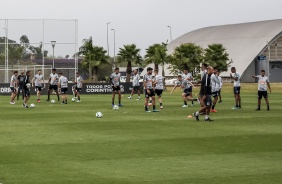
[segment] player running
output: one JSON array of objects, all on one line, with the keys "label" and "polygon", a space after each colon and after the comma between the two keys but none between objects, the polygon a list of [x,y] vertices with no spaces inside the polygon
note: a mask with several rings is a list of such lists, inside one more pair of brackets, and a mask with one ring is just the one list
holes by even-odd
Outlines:
[{"label": "player running", "polygon": [[45,89],[44,77],[41,72],[41,70],[38,70],[38,72],[34,77],[32,80],[32,86],[33,88],[35,84],[35,89],[37,93],[37,102],[40,103],[41,101],[40,102],[41,91],[44,86]]},{"label": "player running", "polygon": [[56,74],[56,70],[57,69],[53,68],[49,78],[49,84],[48,93],[48,97],[46,101],[50,101],[50,96],[51,90],[54,90],[56,93],[58,100],[59,102],[60,100],[60,99],[58,91],[58,83],[57,85],[59,77],[57,73]]},{"label": "player running", "polygon": [[138,73],[138,71],[136,68],[133,72],[133,79],[132,83],[133,87],[131,94],[129,97],[126,98],[131,99],[134,93],[134,91],[137,91],[138,95],[138,98],[135,100],[139,100],[141,99],[140,96],[140,82],[139,84],[140,77]]},{"label": "player running", "polygon": [[13,105],[15,104],[14,100],[17,95],[17,81],[18,71],[14,71],[12,76],[11,79],[10,85],[11,93],[10,104]]},{"label": "player running", "polygon": [[119,72],[119,68],[115,68],[115,72],[113,72],[110,76],[110,78],[112,86],[112,106],[116,105],[114,104],[115,98],[115,94],[117,91],[118,95],[119,105],[121,108],[123,105],[121,103],[121,98],[120,83],[120,78],[121,74]]},{"label": "player running", "polygon": [[240,80],[241,76],[240,73],[236,72],[236,68],[232,66],[230,76],[233,80],[234,78],[234,93],[235,103],[236,105],[231,109],[237,110],[235,109],[240,109],[241,107],[241,95],[240,97],[241,84]]},{"label": "player running", "polygon": [[68,84],[68,80],[65,76],[64,77],[62,73],[59,73],[58,88],[62,89],[59,91],[61,91],[62,99],[62,104],[67,104],[67,98]]},{"label": "player running", "polygon": [[[193,80],[193,77],[191,73],[189,73],[188,67],[187,69],[184,69],[182,76],[183,79],[189,81],[191,84]],[[192,87],[188,89],[190,90],[189,93],[190,97],[193,98],[192,91]],[[190,102],[192,103],[191,106],[194,106],[194,101]]]},{"label": "player running", "polygon": [[212,75],[211,76],[211,82],[212,90],[211,88],[212,96],[213,98],[214,96],[213,104],[212,102],[211,112],[215,112],[216,114],[217,110],[215,110],[215,107],[218,100],[220,86],[220,82],[218,78],[218,69],[216,68],[214,68],[214,71]]},{"label": "player running", "polygon": [[28,105],[27,104],[30,97],[30,88],[31,86],[30,81],[31,71],[27,71],[26,74],[24,81],[23,91],[24,95],[24,101],[23,106],[26,110],[28,107]]},{"label": "player running", "polygon": [[269,80],[267,76],[265,76],[265,70],[261,70],[261,75],[256,75],[258,76],[253,75],[249,76],[257,79],[258,79],[258,108],[255,110],[258,111],[260,110],[261,102],[262,97],[264,97],[265,100],[267,105],[267,111],[271,110],[270,109],[269,107],[269,103],[267,91],[267,86],[271,94],[271,90]]},{"label": "player running", "polygon": [[162,93],[164,88],[164,77],[162,75],[158,75],[158,69],[155,69],[154,72],[155,76],[154,80],[153,85],[155,85],[155,93],[157,94],[159,103],[160,103],[160,109],[163,109],[162,97]]},{"label": "player running", "polygon": [[76,102],[81,102],[80,93],[83,86],[83,79],[77,71],[76,76],[76,81],[75,94],[77,98],[78,98]]},{"label": "player running", "polygon": [[145,92],[145,101],[144,105],[145,109],[145,112],[150,112],[152,111],[148,110],[148,102],[150,97],[152,98],[152,102],[153,108],[152,112],[158,112],[160,111],[155,108],[155,93],[153,89],[153,81],[152,70],[154,70],[150,67],[148,67],[147,70],[147,74],[144,75],[143,80],[143,84]]},{"label": "player running", "polygon": [[201,83],[201,87],[200,94],[201,98],[204,103],[204,106],[198,111],[194,113],[193,114],[197,121],[199,121],[199,116],[201,112],[204,112],[206,114],[205,117],[205,121],[213,121],[213,120],[209,118],[210,109],[212,101],[211,96],[211,75],[213,72],[213,67],[209,66],[207,69],[207,73],[203,76]]},{"label": "player running", "polygon": [[17,82],[18,87],[17,96],[17,100],[19,100],[20,91],[22,94],[22,99],[24,99],[24,94],[23,90],[25,75],[24,74],[24,70],[23,72],[22,70],[20,75],[18,75],[17,81],[18,79],[18,84]]}]

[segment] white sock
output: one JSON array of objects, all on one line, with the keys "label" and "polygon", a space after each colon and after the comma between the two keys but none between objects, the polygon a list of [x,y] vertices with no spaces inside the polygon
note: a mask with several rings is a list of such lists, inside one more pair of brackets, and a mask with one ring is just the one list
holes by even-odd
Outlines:
[{"label": "white sock", "polygon": [[198,111],[194,114],[196,114],[197,117],[199,115],[199,111]]},{"label": "white sock", "polygon": [[209,117],[209,115],[205,115],[205,119],[208,119]]},{"label": "white sock", "polygon": [[140,99],[140,96],[138,96],[138,99]]}]

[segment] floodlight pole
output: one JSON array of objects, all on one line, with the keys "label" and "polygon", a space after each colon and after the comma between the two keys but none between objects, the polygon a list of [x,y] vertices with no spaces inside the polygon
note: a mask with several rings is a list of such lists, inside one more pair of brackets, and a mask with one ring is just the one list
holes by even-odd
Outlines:
[{"label": "floodlight pole", "polygon": [[108,31],[108,25],[112,22],[108,22],[107,25],[107,45],[108,57],[109,55],[109,44]]},{"label": "floodlight pole", "polygon": [[170,30],[170,42],[172,42],[172,35],[171,26],[167,26]]},{"label": "floodlight pole", "polygon": [[115,47],[115,29],[111,29],[113,32],[114,30],[114,68],[116,68],[116,62],[115,49],[116,45]]},{"label": "floodlight pole", "polygon": [[53,69],[54,67],[54,50],[56,42],[57,41],[51,41],[51,43],[53,50]]}]

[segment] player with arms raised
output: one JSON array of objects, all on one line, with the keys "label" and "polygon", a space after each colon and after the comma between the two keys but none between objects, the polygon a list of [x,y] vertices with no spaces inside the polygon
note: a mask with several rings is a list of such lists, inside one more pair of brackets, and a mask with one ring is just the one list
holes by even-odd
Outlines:
[{"label": "player with arms raised", "polygon": [[116,91],[118,94],[119,106],[122,107],[121,100],[120,82],[120,78],[121,74],[119,72],[119,68],[115,68],[115,72],[112,73],[110,77],[111,82],[112,86],[112,107],[114,107],[115,95]]},{"label": "player with arms raised", "polygon": [[40,97],[42,88],[45,87],[44,78],[45,77],[41,74],[41,70],[38,70],[38,72],[34,77],[32,80],[32,86],[33,88],[35,83],[35,89],[37,93],[37,102],[40,103]]},{"label": "player with arms raised", "polygon": [[60,100],[60,99],[58,91],[58,83],[57,85],[59,77],[57,73],[56,74],[56,69],[54,68],[53,67],[52,71],[51,75],[50,73],[49,82],[48,97],[46,101],[49,101],[50,100],[50,96],[51,90],[53,90],[57,93],[56,94],[59,102]]}]

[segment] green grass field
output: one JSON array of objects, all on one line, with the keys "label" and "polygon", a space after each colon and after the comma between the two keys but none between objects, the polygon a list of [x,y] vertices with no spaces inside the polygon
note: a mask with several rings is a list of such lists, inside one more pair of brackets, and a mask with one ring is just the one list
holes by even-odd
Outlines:
[{"label": "green grass field", "polygon": [[[187,116],[199,109],[198,103],[193,107],[183,108],[179,90],[175,91],[171,96],[168,92],[163,95],[164,109],[157,113],[145,113],[143,106],[143,97],[141,101],[128,100],[125,94],[122,100],[124,106],[116,111],[111,108],[111,95],[94,95],[82,96],[82,103],[71,102],[67,105],[56,104],[52,105],[44,101],[46,97],[42,97],[42,104],[35,103],[36,97],[32,96],[30,101],[36,104],[35,109],[23,109],[20,101],[15,105],[9,105],[9,97],[1,95],[0,144],[0,183],[4,184],[63,183],[71,184],[76,183],[80,184],[89,183],[141,184],[145,183],[168,184],[200,183],[215,184],[224,183],[233,184],[244,183],[265,184],[282,183],[282,127],[281,84],[272,85],[273,91],[270,95],[271,111],[267,112],[264,100],[261,112],[255,112],[257,105],[256,84],[242,84],[242,110],[230,110],[234,103],[231,85],[225,85],[222,104],[218,104],[216,108],[219,112],[210,115],[215,122],[203,122],[203,115],[198,123],[194,118],[188,120]],[[95,117],[96,111],[101,111],[104,116],[100,119]]]}]

